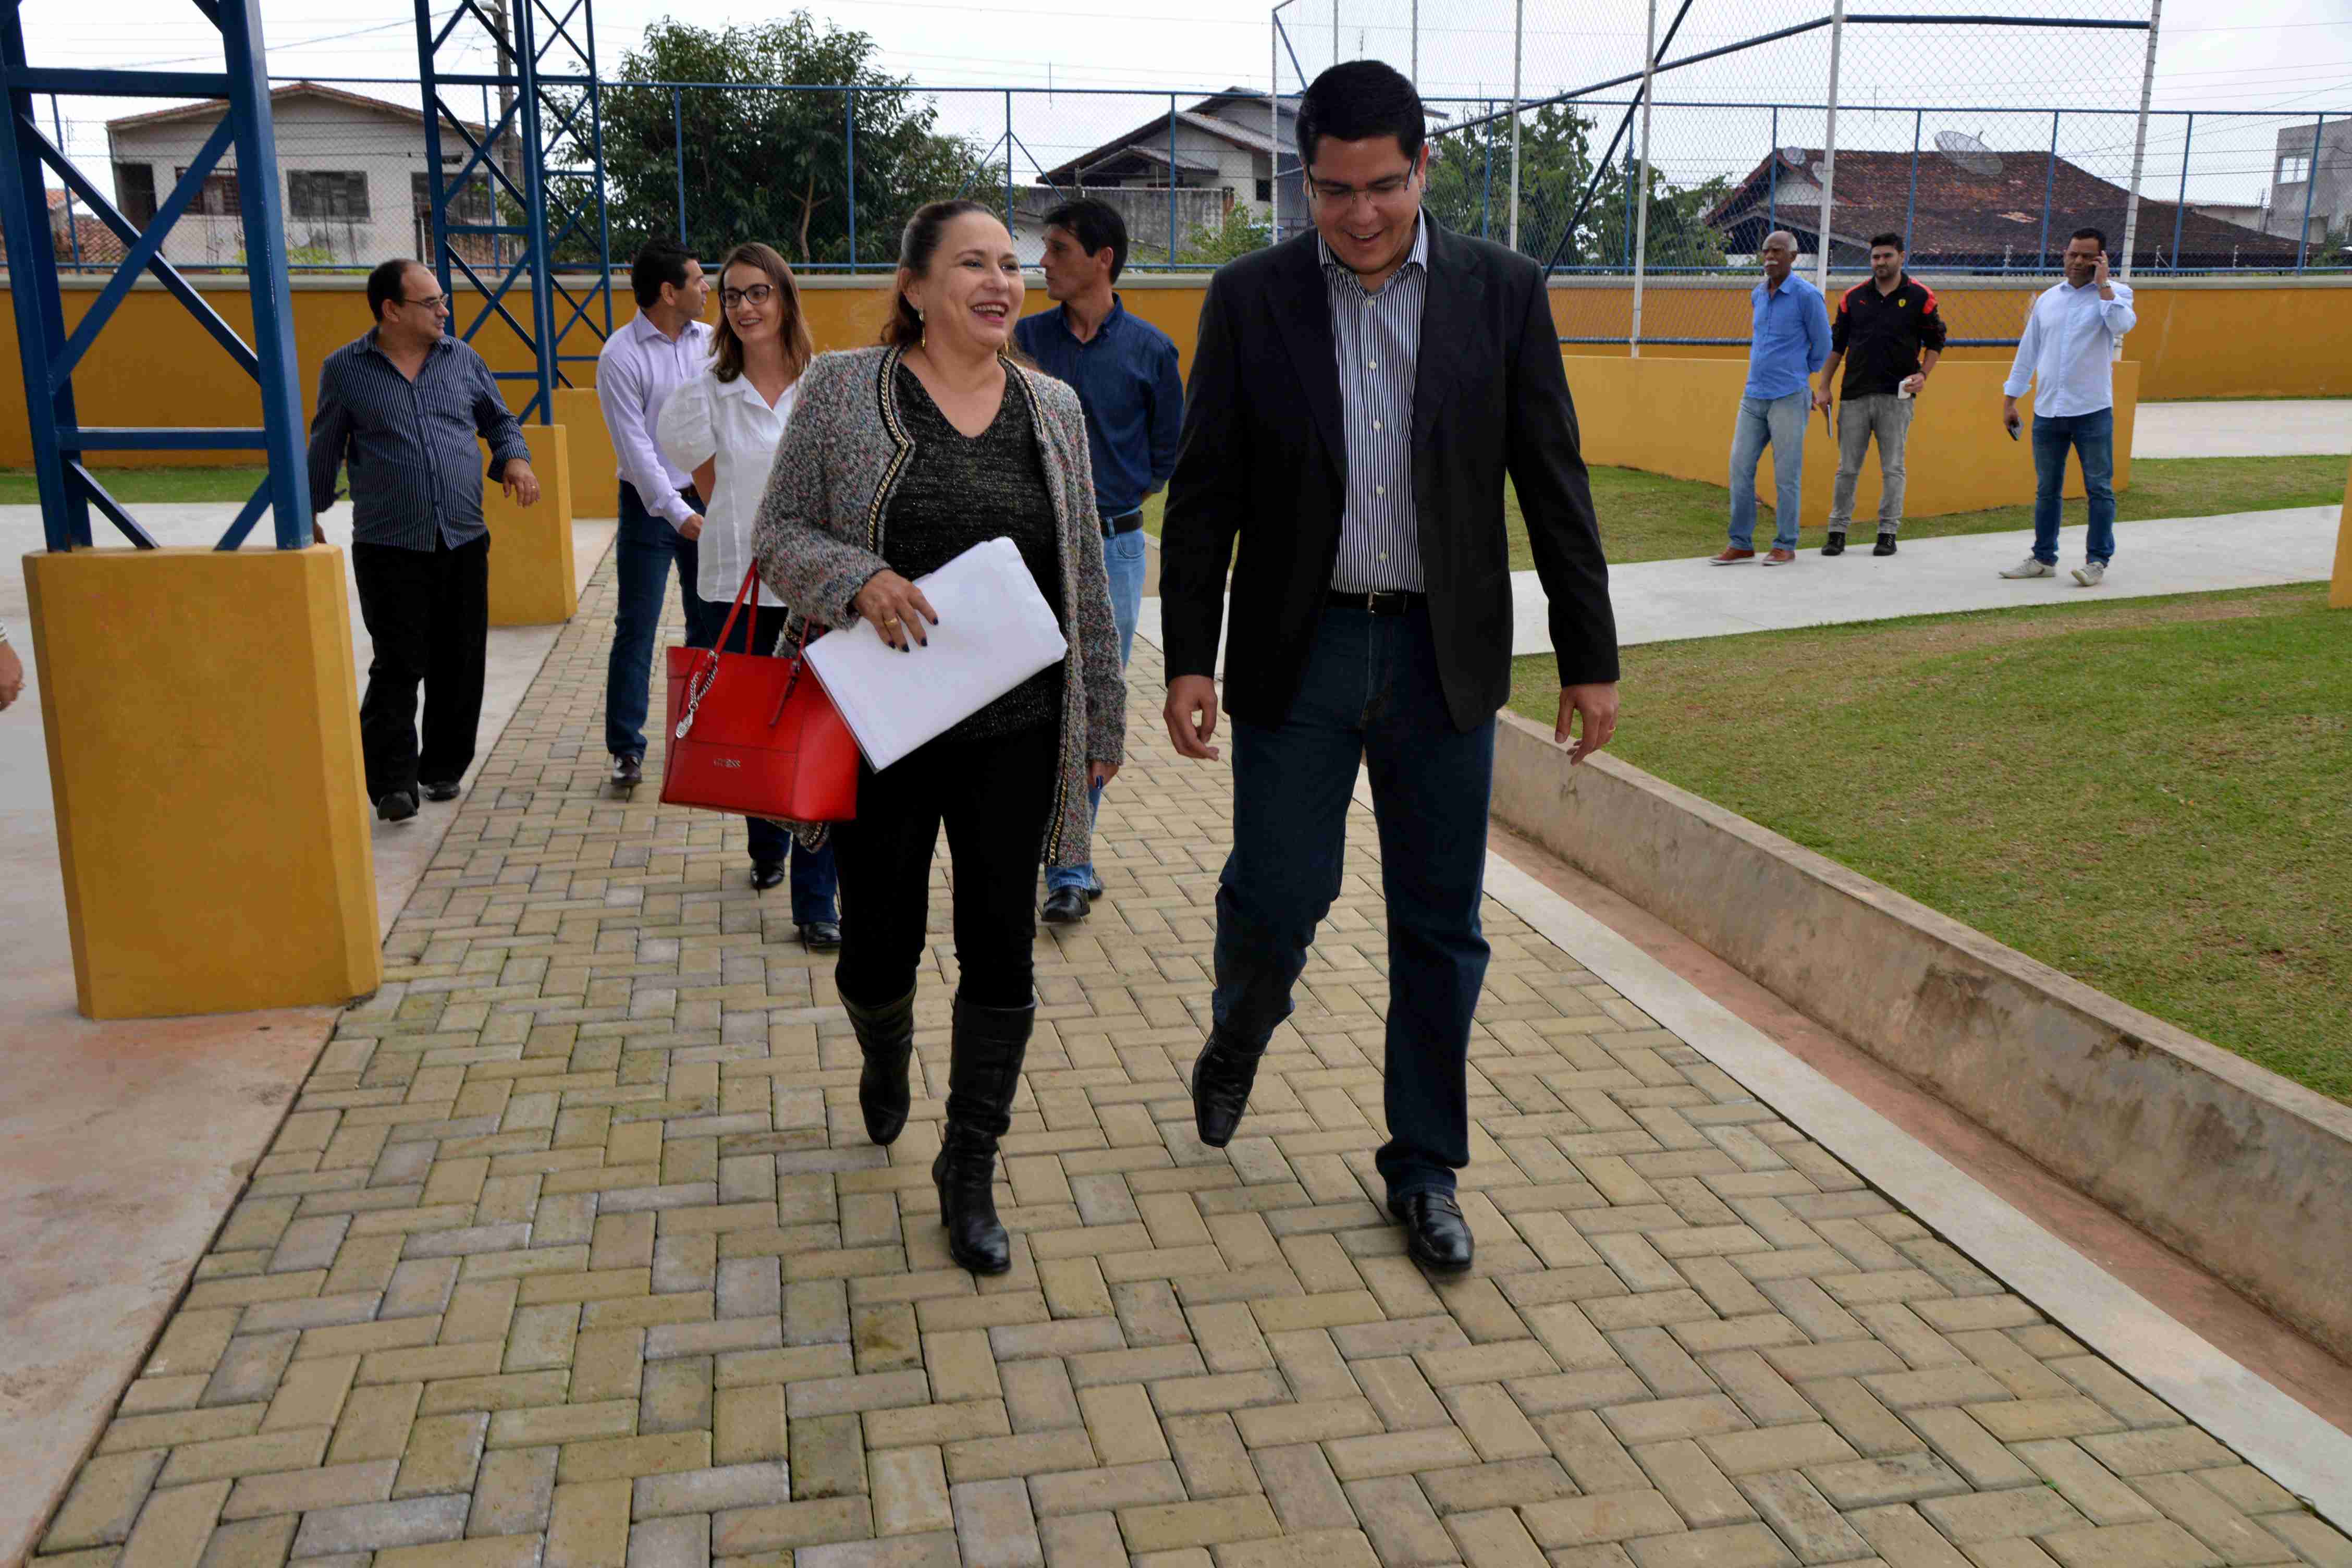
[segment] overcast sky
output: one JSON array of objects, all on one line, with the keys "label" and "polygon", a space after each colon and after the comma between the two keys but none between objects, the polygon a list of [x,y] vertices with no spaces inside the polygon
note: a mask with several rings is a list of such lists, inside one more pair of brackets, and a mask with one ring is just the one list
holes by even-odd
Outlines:
[{"label": "overcast sky", "polygon": [[[1121,134],[1167,104],[1167,92],[1267,82],[1273,40],[1264,0],[1134,0],[1113,19],[1067,0],[828,0],[809,7],[817,17],[873,34],[887,69],[940,88],[1001,86],[1064,89],[1017,100],[1014,122],[1024,150],[1047,162]],[[1915,126],[1908,107],[1925,104],[1924,136],[1957,129],[2008,149],[2048,144],[2048,107],[2126,110],[2137,106],[2143,34],[1857,26],[1849,28],[1843,68],[1841,144],[1908,147]],[[2259,199],[2276,131],[2321,111],[2352,113],[2352,0],[2166,0],[2155,89],[2158,109],[2266,110],[2263,121],[2200,121],[2190,153],[2190,195],[2207,201]],[[23,15],[35,63],[103,66],[215,63],[214,35],[189,0],[115,0],[97,28],[74,0],[25,0]],[[380,0],[267,0],[271,71],[279,76],[415,78],[414,16]],[[1640,68],[1646,8],[1633,0],[1528,0],[1522,92],[1531,99]],[[1509,98],[1513,11],[1507,0],[1419,0],[1418,75],[1427,96]],[[1818,113],[1660,109],[1654,132],[1655,159],[1671,178],[1749,166],[1773,143],[1821,144]],[[1825,97],[1829,50],[1824,31],[1661,79],[1659,100],[1815,104]],[[1295,90],[1292,54],[1309,75],[1334,58],[1374,53],[1405,67],[1413,58],[1412,0],[1339,0],[1336,47],[1332,0],[1290,0],[1282,84]],[[1697,0],[1668,58],[1718,46],[1824,13],[1828,0]],[[704,26],[767,19],[777,5],[722,0],[677,8],[656,0],[597,0],[598,43],[608,77],[649,22],[679,11]],[[2146,16],[2146,0],[1906,0],[1904,8],[2112,18]],[[2078,115],[2062,134],[2062,151],[2117,179],[2128,166],[2131,121]],[[75,154],[94,170],[104,163],[104,119],[140,106],[68,99],[63,110]],[[967,92],[941,98],[947,121],[988,141],[1003,131],[1003,101]],[[2179,180],[2182,125],[2160,121],[2150,142],[2148,189],[2166,195]],[[1114,88],[1137,94],[1109,99],[1066,89]],[[396,86],[354,89],[415,100]]]}]

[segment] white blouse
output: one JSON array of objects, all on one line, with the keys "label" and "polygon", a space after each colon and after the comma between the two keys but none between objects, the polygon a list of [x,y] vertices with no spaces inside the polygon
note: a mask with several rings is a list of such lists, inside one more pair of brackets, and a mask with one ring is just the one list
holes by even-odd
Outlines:
[{"label": "white blouse", "polygon": [[[731,604],[751,565],[753,519],[765,490],[771,467],[796,398],[797,382],[786,388],[772,409],[747,375],[724,384],[709,367],[682,384],[664,404],[657,420],[657,440],[668,458],[688,472],[716,457],[715,494],[706,497],[705,525],[699,538],[696,591],[705,601]],[[778,608],[782,602],[762,583],[758,603]]]}]

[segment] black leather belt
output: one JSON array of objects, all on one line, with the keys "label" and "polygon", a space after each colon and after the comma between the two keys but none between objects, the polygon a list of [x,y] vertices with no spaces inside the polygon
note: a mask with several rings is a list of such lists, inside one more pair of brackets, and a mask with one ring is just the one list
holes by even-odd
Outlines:
[{"label": "black leather belt", "polygon": [[1102,520],[1102,529],[1106,537],[1139,531],[1142,526],[1142,511],[1139,509],[1130,512]]},{"label": "black leather belt", "polygon": [[1374,615],[1391,616],[1402,615],[1426,606],[1426,594],[1414,591],[1395,591],[1349,594],[1333,591],[1327,595],[1327,606],[1360,610]]}]

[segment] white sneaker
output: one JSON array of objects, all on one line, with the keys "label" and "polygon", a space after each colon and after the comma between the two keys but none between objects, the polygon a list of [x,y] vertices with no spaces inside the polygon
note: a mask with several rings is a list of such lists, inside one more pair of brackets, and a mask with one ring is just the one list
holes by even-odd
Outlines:
[{"label": "white sneaker", "polygon": [[2000,573],[2000,577],[2008,579],[2023,579],[2055,576],[2058,571],[2053,564],[2042,563],[2030,555],[2017,565]]},{"label": "white sneaker", "polygon": [[2099,585],[2103,581],[2106,568],[2106,563],[2093,560],[2074,570],[2072,574],[2078,584],[2087,587]]}]

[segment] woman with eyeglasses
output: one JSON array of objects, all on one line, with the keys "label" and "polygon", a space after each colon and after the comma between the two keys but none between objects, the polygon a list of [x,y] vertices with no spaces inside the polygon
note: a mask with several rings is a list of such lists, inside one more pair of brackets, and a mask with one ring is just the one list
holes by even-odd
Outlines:
[{"label": "woman with eyeglasses", "polygon": [[[695,580],[686,598],[688,647],[716,648],[730,606],[751,563],[751,522],[814,349],[793,273],[778,251],[756,241],[735,247],[719,268],[721,309],[709,366],[667,398],[657,419],[656,437],[671,460],[692,474],[696,493],[707,499]],[[779,825],[753,817],[749,824],[753,887],[764,890],[782,880],[789,851],[793,918],[803,945],[814,951],[838,948],[842,937],[835,908],[836,877],[831,846],[797,840]],[[786,621],[781,601],[762,584],[729,637],[728,651],[772,655]]]}]

